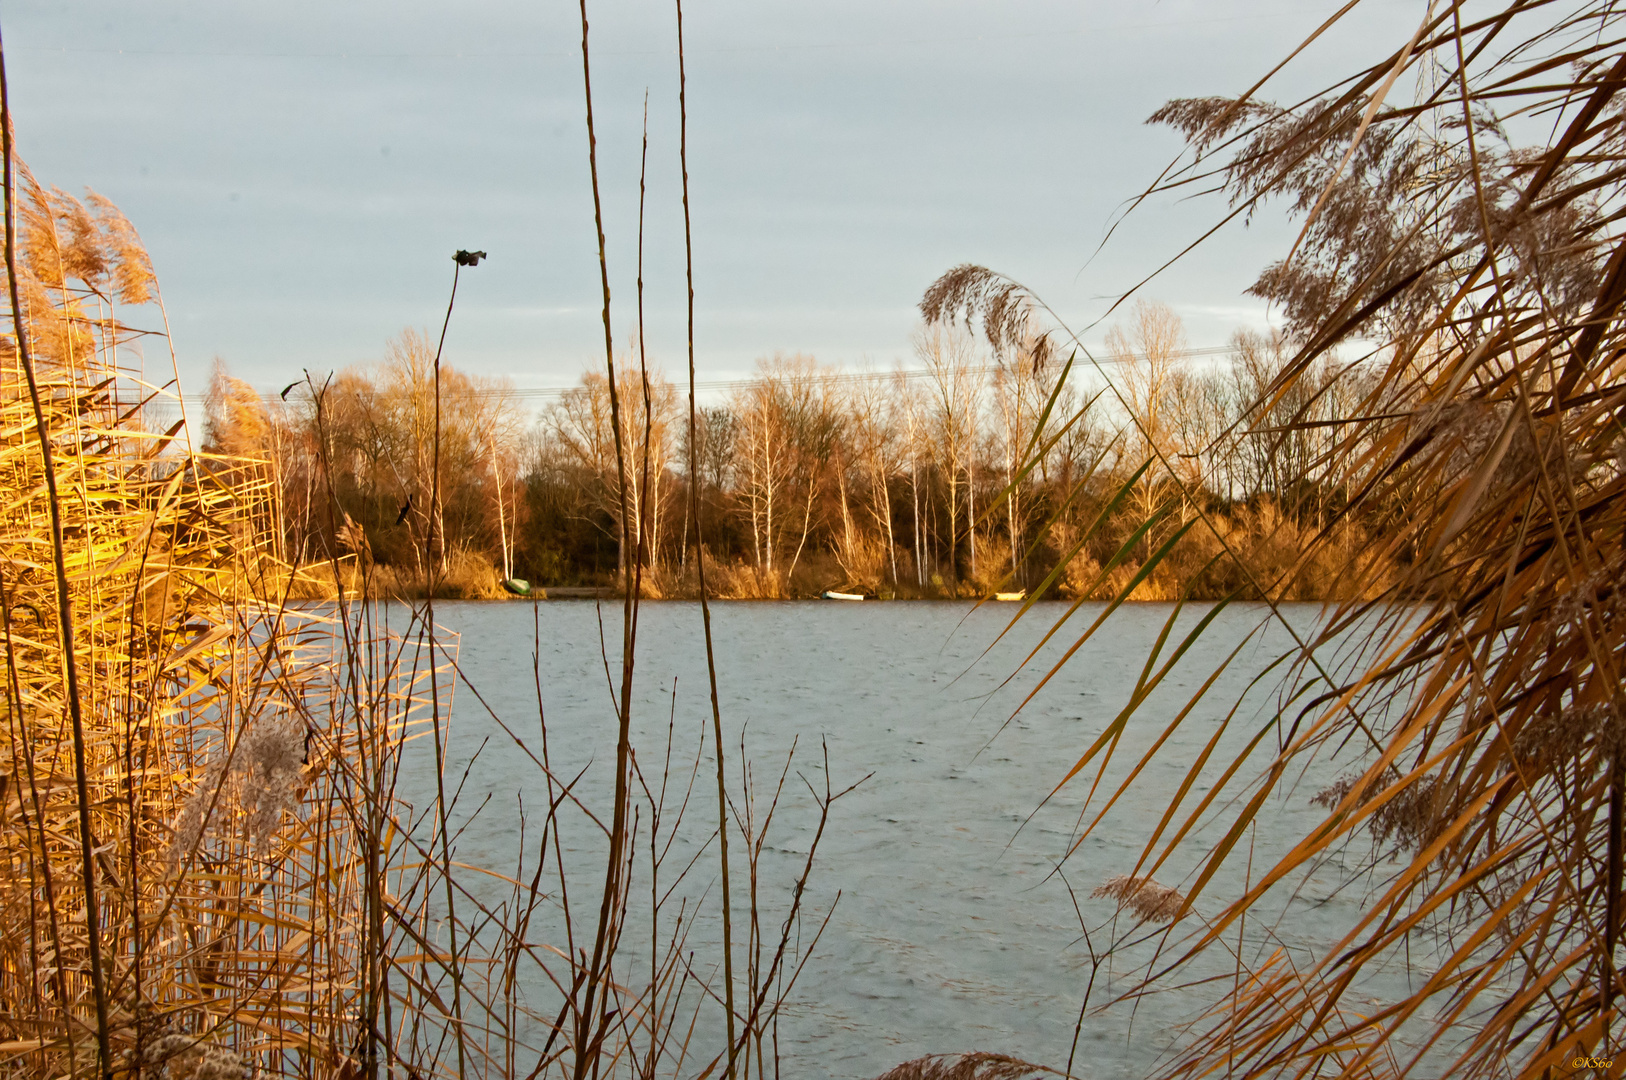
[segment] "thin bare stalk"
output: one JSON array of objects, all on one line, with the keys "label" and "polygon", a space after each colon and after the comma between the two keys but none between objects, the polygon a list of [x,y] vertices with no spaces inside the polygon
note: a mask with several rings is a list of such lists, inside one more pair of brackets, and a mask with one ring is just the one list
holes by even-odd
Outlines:
[{"label": "thin bare stalk", "polygon": [[593,1012],[601,982],[607,982],[609,962],[617,936],[616,915],[621,896],[629,791],[630,719],[638,593],[625,557],[634,551],[630,530],[628,472],[613,351],[609,282],[601,196],[598,177],[591,91],[589,32],[586,0],[580,0],[585,109],[603,302],[602,317],[619,490],[623,585],[623,646],[616,757],[615,801],[598,923],[578,1016],[574,1077],[581,1080],[597,1060],[597,1051],[610,1017],[599,1018],[597,1035]]},{"label": "thin bare stalk", "polygon": [[716,762],[718,836],[721,889],[725,1009],[727,1026],[728,1054],[726,1075],[733,1080],[737,1049],[732,937],[732,913],[725,758],[706,574],[706,562],[697,459],[695,381],[696,383],[693,256],[687,149],[686,73],[681,0],[675,0],[679,67],[680,149],[685,246],[688,376],[689,491],[694,532],[698,589],[702,615]]},{"label": "thin bare stalk", "polygon": [[454,258],[454,280],[434,362],[434,418],[430,505],[424,545],[426,586],[424,628],[428,645],[436,787],[436,800],[449,941],[449,968],[453,984],[452,1013],[459,1077],[466,1075],[466,1051],[462,1012],[462,978],[459,960],[456,906],[453,884],[447,804],[444,780],[445,750],[440,700],[434,606],[436,584],[434,546],[440,521],[441,379],[441,356],[455,300],[462,262]]}]

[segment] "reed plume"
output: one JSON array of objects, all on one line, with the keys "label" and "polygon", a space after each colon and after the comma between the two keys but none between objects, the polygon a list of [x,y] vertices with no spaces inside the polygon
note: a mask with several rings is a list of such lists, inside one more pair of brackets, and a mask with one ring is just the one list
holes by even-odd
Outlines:
[{"label": "reed plume", "polygon": [[1115,875],[1090,892],[1092,897],[1104,897],[1116,900],[1120,910],[1128,909],[1145,922],[1167,923],[1176,920],[1184,910],[1185,898],[1178,890],[1161,885],[1149,877],[1137,877],[1130,875]]},{"label": "reed plume", "polygon": [[1004,1055],[984,1052],[973,1052],[954,1055],[932,1055],[905,1062],[884,1073],[878,1080],[1037,1080],[1043,1076],[1062,1075],[1054,1070]]}]

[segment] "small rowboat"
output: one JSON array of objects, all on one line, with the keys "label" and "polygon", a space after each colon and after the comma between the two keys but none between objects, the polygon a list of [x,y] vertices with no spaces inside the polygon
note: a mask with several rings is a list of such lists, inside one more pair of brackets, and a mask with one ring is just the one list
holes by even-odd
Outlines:
[{"label": "small rowboat", "polygon": [[532,594],[532,588],[529,582],[524,579],[509,578],[501,581],[501,585],[508,593],[518,596],[526,596]]},{"label": "small rowboat", "polygon": [[994,597],[995,601],[1008,602],[1012,602],[1026,600],[1026,589],[1014,592],[1004,592],[996,593]]},{"label": "small rowboat", "polygon": [[852,601],[862,601],[866,598],[861,594],[855,594],[830,591],[826,591],[821,594],[821,598],[827,600]]}]

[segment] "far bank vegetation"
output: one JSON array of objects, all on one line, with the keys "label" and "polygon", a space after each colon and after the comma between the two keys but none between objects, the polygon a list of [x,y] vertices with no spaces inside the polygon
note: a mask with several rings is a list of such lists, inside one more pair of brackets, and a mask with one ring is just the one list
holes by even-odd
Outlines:
[{"label": "far bank vegetation", "polygon": [[[1172,309],[1142,302],[1108,334],[1102,355],[1065,358],[1034,333],[998,349],[951,321],[925,323],[914,337],[912,362],[889,371],[842,370],[805,355],[774,355],[699,414],[695,442],[710,590],[726,598],[797,598],[834,588],[880,597],[966,597],[1026,589],[1072,598],[1116,596],[1157,548],[1202,510],[1220,531],[1190,530],[1134,591],[1135,599],[1225,596],[1322,599],[1337,595],[1341,562],[1385,531],[1384,514],[1339,515],[1348,493],[1317,478],[1345,411],[1364,394],[1364,369],[1332,360],[1267,407],[1256,406],[1293,351],[1281,337],[1241,332],[1219,356],[1194,354]],[[518,576],[540,586],[616,586],[628,566],[607,376],[591,370],[537,414],[509,384],[442,367],[441,501],[432,509],[428,435],[434,423],[433,340],[411,329],[391,341],[379,362],[295,385],[285,396],[261,393],[217,364],[206,407],[209,450],[257,461],[281,493],[276,531],[286,560],[304,567],[305,589],[331,588],[333,555],[368,562],[375,593],[421,596],[431,513],[437,517],[440,595],[471,598],[501,595],[499,580]],[[630,482],[626,503],[647,597],[682,598],[696,592],[685,391],[651,366],[646,390],[636,355],[618,363],[624,443],[649,479]],[[1141,420],[1133,424],[1098,388],[1097,361],[1117,380]],[[1301,563],[1312,537],[1336,518],[1338,544]],[[1107,566],[1130,536],[1154,517],[1128,559]],[[331,469],[339,515],[329,513],[323,469]],[[1114,498],[1138,471],[1127,498]]]}]

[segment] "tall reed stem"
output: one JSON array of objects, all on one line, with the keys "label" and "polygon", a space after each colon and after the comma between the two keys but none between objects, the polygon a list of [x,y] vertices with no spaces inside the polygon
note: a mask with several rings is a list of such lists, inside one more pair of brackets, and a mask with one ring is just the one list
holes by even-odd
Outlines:
[{"label": "tall reed stem", "polygon": [[577,1039],[574,1075],[579,1080],[585,1076],[610,1017],[603,1016],[599,1034],[593,1033],[593,1009],[599,985],[605,978],[616,935],[613,928],[621,890],[629,789],[630,715],[638,589],[626,557],[638,558],[631,541],[627,465],[613,352],[610,291],[601,198],[596,161],[596,142],[591,97],[589,30],[586,0],[580,0],[585,111],[602,292],[602,312],[612,425],[618,470],[624,603],[622,663],[616,758],[615,801],[598,925],[577,1022]]},{"label": "tall reed stem", "polygon": [[[449,938],[449,963],[453,984],[452,1010],[459,1078],[465,1075],[465,1041],[461,1005],[461,973],[459,961],[455,899],[449,844],[449,823],[444,781],[445,749],[442,732],[434,615],[435,569],[434,548],[437,526],[440,522],[441,377],[441,356],[455,300],[462,262],[457,260],[454,264],[454,281],[434,361],[434,418],[431,487],[431,495],[425,544],[425,627],[429,650],[429,668],[436,775],[436,800],[447,909],[446,914]],[[439,538],[444,552],[444,535]]]},{"label": "tall reed stem", "polygon": [[[108,1026],[108,1013],[101,953],[98,900],[86,762],[86,749],[70,596],[65,563],[65,542],[51,441],[22,317],[15,256],[15,199],[13,173],[13,138],[3,46],[0,42],[0,141],[4,141],[5,259],[17,352],[29,388],[47,491],[58,614],[68,708],[73,738],[81,865],[84,885],[87,946],[97,1023],[97,1044],[100,1070],[105,1080],[112,1080],[112,1066]],[[73,1023],[71,1012],[65,1018],[70,1029]],[[65,1013],[71,1003],[63,1001]]]},{"label": "tall reed stem", "polygon": [[686,69],[683,37],[681,0],[675,0],[679,67],[680,155],[685,237],[688,372],[689,379],[688,427],[689,445],[689,483],[695,541],[697,577],[706,651],[716,759],[718,834],[722,898],[724,985],[728,1046],[727,1075],[734,1078],[737,1040],[734,993],[731,902],[725,762],[713,638],[707,589],[697,457],[695,386],[696,382],[692,238],[687,157]]}]

